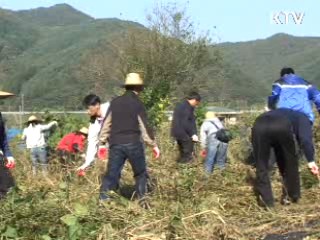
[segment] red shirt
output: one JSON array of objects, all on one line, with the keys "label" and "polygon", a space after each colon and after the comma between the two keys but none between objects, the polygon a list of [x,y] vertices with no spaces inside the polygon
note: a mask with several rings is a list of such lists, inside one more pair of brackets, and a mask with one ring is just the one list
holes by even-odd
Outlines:
[{"label": "red shirt", "polygon": [[59,150],[66,151],[72,153],[76,153],[76,151],[74,148],[75,145],[78,145],[78,149],[82,152],[84,151],[85,140],[86,140],[84,136],[82,134],[70,133],[63,137],[59,143],[57,149]]}]

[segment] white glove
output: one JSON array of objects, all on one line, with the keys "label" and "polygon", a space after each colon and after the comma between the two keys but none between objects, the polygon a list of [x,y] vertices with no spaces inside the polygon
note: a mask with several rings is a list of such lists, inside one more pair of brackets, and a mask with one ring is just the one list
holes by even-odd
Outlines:
[{"label": "white glove", "polygon": [[197,135],[193,135],[192,137],[192,141],[195,142],[199,142],[199,139]]},{"label": "white glove", "polygon": [[85,159],[86,157],[86,153],[85,155],[84,153],[80,155],[80,157]]},{"label": "white glove", "polygon": [[317,175],[319,175],[319,169],[315,162],[313,161],[314,162],[309,162],[308,165],[308,167],[312,173],[312,174]]},{"label": "white glove", "polygon": [[15,164],[15,159],[12,157],[7,157],[8,164]]},{"label": "white glove", "polygon": [[84,170],[89,166],[87,163],[84,163],[83,165],[78,168],[77,167],[77,171]]}]

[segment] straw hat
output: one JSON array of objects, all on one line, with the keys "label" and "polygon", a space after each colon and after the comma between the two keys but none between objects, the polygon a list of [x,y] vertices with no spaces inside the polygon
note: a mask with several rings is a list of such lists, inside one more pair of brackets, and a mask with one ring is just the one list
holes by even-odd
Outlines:
[{"label": "straw hat", "polygon": [[85,135],[88,135],[89,130],[87,129],[89,128],[83,127],[79,130],[79,133],[81,133]]},{"label": "straw hat", "polygon": [[9,97],[16,96],[12,93],[4,92],[5,91],[0,91],[0,99],[4,99]]},{"label": "straw hat", "polygon": [[140,86],[144,85],[142,77],[141,78],[140,74],[136,73],[131,73],[127,74],[125,81],[125,86],[132,85],[136,86]]},{"label": "straw hat", "polygon": [[41,122],[40,118],[39,120],[35,115],[33,115],[28,118],[28,122]]},{"label": "straw hat", "polygon": [[212,119],[216,117],[215,113],[211,111],[210,111],[206,113],[205,118],[208,119]]}]

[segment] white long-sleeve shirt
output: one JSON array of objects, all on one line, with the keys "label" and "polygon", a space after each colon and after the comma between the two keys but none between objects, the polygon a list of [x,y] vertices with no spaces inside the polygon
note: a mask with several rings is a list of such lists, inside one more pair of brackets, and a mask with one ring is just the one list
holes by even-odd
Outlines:
[{"label": "white long-sleeve shirt", "polygon": [[[215,118],[205,120],[201,126],[200,131],[200,137],[201,145],[203,149],[206,148],[207,144],[208,137],[212,137],[216,134],[219,129],[224,128],[224,127],[220,120],[217,117]],[[216,125],[216,126],[213,124],[214,122]]]},{"label": "white long-sleeve shirt", "polygon": [[99,140],[99,134],[105,117],[109,108],[109,102],[102,104],[101,105],[101,110],[102,116],[96,119],[94,123],[90,123],[89,127],[88,140],[88,144],[87,148],[85,161],[84,165],[89,166],[95,159],[95,157],[97,153]]},{"label": "white long-sleeve shirt", "polygon": [[44,132],[47,131],[55,125],[56,125],[56,122],[52,122],[46,125],[37,124],[35,125],[30,124],[28,127],[23,130],[22,138],[26,140],[26,144],[28,149],[39,147],[45,147],[46,145],[45,137]]}]

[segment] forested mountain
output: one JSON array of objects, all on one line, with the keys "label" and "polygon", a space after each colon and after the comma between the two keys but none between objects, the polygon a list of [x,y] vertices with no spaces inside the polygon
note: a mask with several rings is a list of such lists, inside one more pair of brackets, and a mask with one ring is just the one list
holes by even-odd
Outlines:
[{"label": "forested mountain", "polygon": [[[12,91],[18,95],[23,94],[25,99],[26,109],[33,110],[45,108],[58,109],[80,109],[83,96],[90,92],[96,92],[106,99],[114,96],[123,80],[123,74],[120,70],[118,52],[120,47],[118,43],[127,31],[139,28],[148,29],[138,23],[113,19],[95,19],[65,4],[61,4],[48,8],[41,8],[14,12],[9,10],[0,9],[0,84],[1,90]],[[240,101],[250,103],[262,103],[269,91],[270,85],[278,76],[281,66],[291,66],[308,79],[320,85],[320,69],[316,66],[320,63],[319,50],[320,38],[301,38],[280,34],[267,39],[240,43],[226,43],[219,45],[224,61],[219,65],[222,69],[221,75],[217,76],[213,74],[215,66],[205,69],[201,76],[205,76],[209,81],[208,88],[204,90],[207,100],[231,104]],[[9,102],[13,111],[17,109],[19,97],[13,101]]]}]

